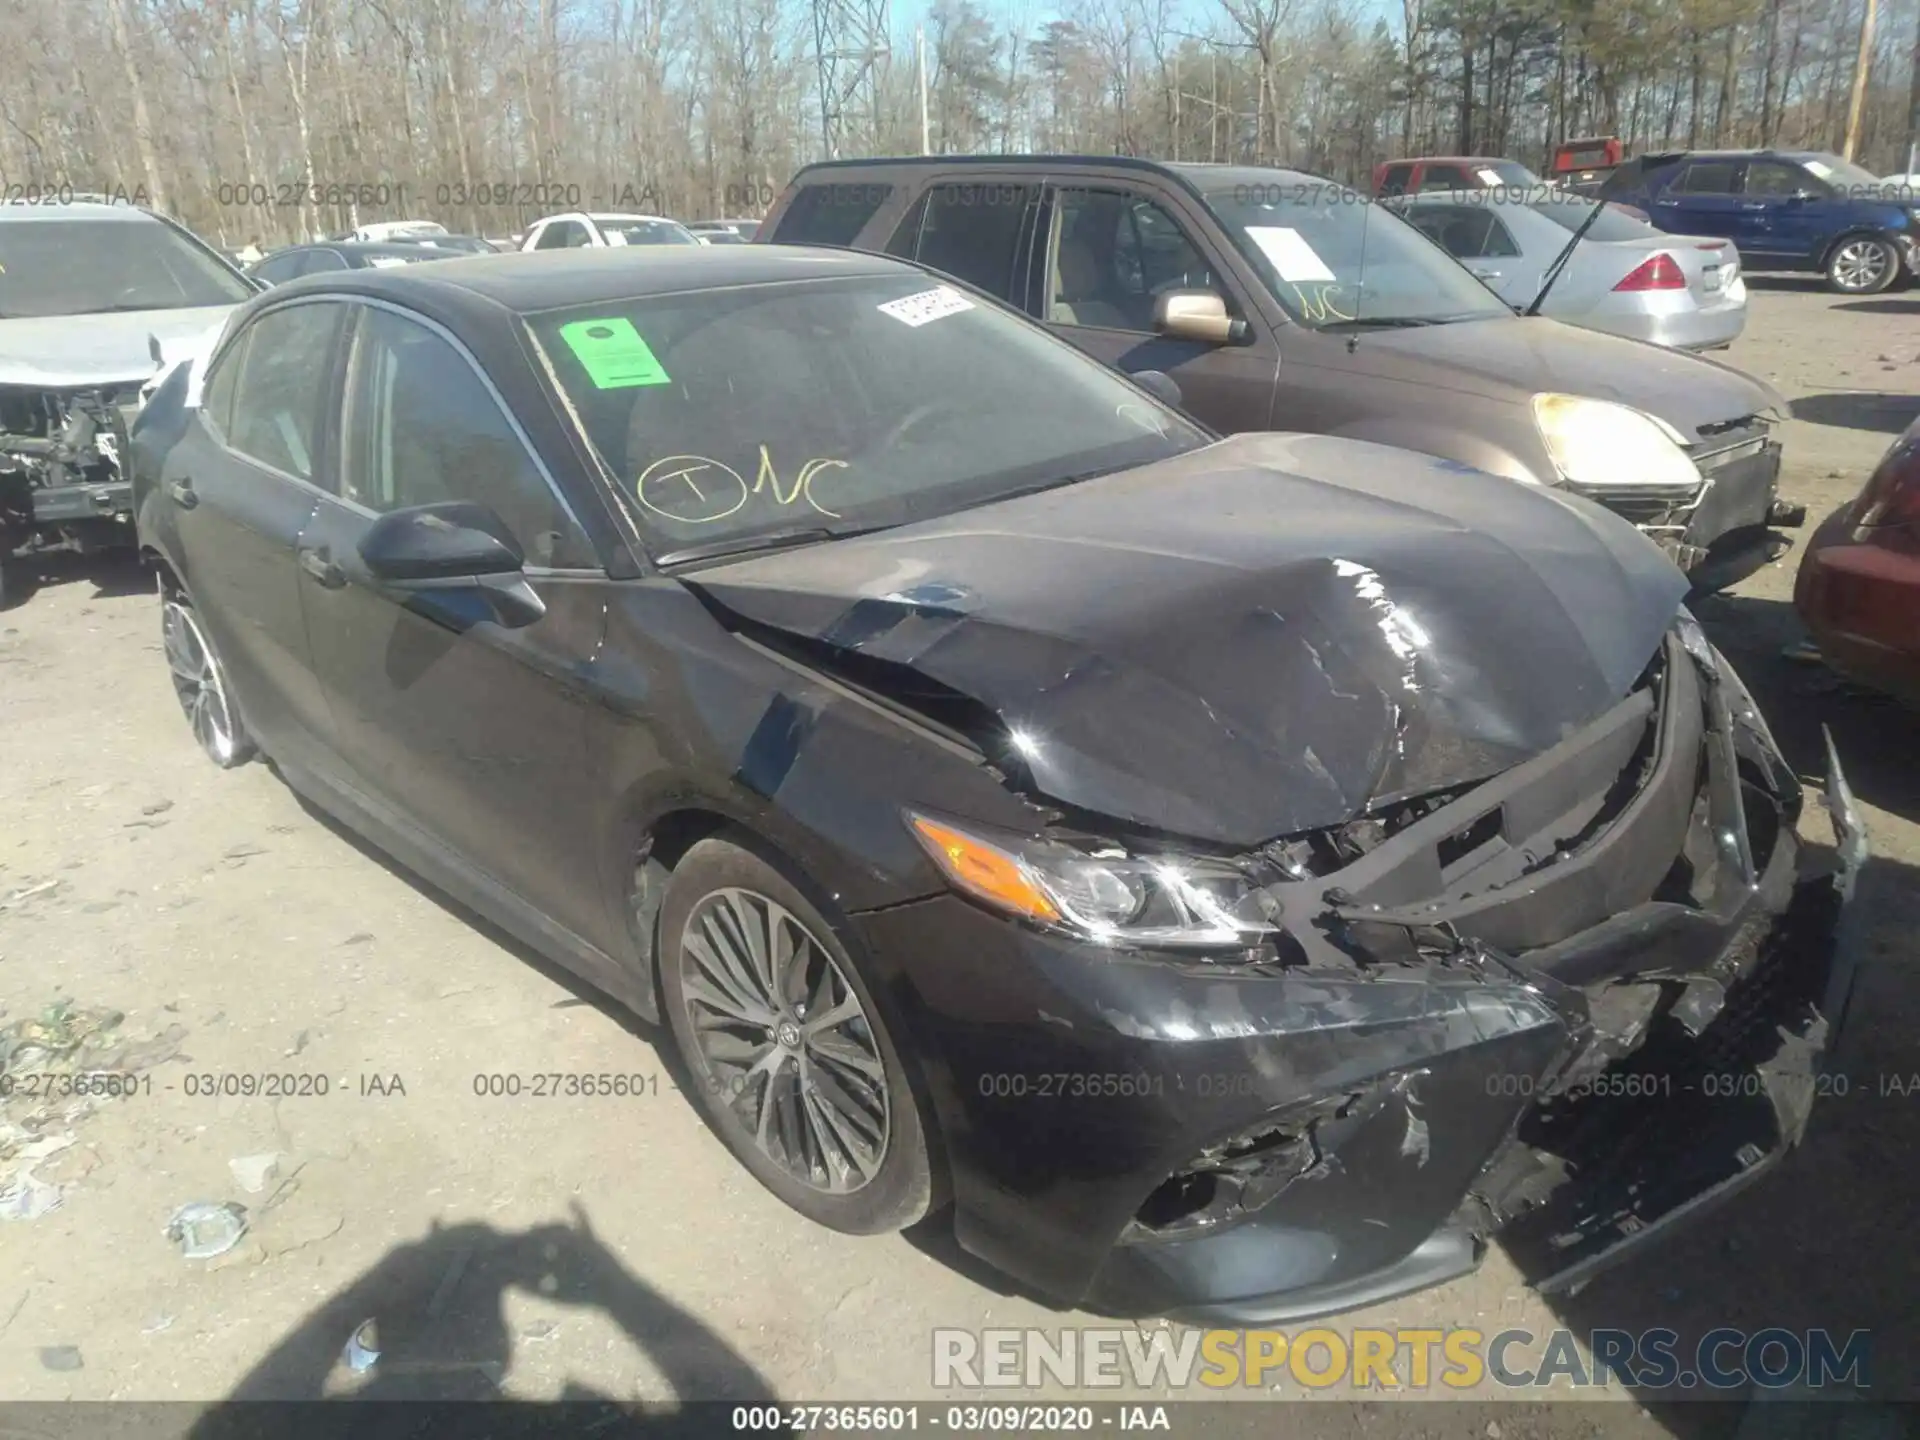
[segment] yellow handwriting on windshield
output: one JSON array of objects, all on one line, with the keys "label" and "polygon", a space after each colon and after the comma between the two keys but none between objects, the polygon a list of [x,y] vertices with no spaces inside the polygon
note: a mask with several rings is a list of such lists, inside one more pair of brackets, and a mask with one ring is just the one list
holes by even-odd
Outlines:
[{"label": "yellow handwriting on windshield", "polygon": [[1336,302],[1344,293],[1344,286],[1333,283],[1325,283],[1314,287],[1304,288],[1297,283],[1292,286],[1303,310],[1303,317],[1312,323],[1323,324],[1332,321],[1349,321],[1357,319],[1357,315],[1342,310]]},{"label": "yellow handwriting on windshield", "polygon": [[824,470],[834,468],[847,469],[847,462],[835,459],[817,458],[806,462],[797,473],[791,489],[783,493],[777,471],[771,459],[768,446],[760,445],[760,466],[753,489],[754,494],[770,491],[777,505],[788,506],[803,498],[816,511],[830,518],[842,518],[838,513],[826,508],[812,492],[813,480]]},{"label": "yellow handwriting on windshield", "polygon": [[766,444],[759,446],[759,469],[751,487],[739,472],[717,460],[699,455],[673,455],[652,462],[636,481],[636,496],[644,507],[665,518],[686,525],[714,524],[738,512],[753,495],[769,494],[776,505],[786,507],[803,501],[827,518],[843,518],[823,504],[813,490],[816,479],[826,470],[849,468],[846,461],[827,458],[811,459],[799,468],[789,489],[783,486]]}]

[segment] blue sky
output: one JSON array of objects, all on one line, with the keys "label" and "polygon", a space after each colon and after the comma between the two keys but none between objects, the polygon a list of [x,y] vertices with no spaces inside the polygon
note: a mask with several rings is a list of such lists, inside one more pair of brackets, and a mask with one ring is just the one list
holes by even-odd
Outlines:
[{"label": "blue sky", "polygon": [[[892,28],[901,39],[901,49],[894,58],[910,62],[913,26],[924,23],[930,8],[928,0],[892,0]],[[1032,32],[1048,21],[1059,17],[1061,12],[1050,5],[1023,4],[1020,0],[980,0],[983,9],[1002,23],[1012,15],[1023,15],[1027,31]],[[1174,10],[1178,27],[1206,34],[1225,18],[1223,9],[1211,0],[1181,0]],[[1397,34],[1400,25],[1401,7],[1393,0],[1357,0],[1356,9],[1369,21],[1375,17],[1384,18]]]}]

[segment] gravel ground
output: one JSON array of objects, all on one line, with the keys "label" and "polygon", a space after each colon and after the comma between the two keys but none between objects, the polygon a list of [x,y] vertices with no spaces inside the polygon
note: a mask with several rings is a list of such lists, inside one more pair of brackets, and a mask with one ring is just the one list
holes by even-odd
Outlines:
[{"label": "gravel ground", "polygon": [[[0,1396],[52,1400],[312,1396],[360,1384],[337,1362],[357,1325],[378,1317],[382,1394],[826,1399],[933,1398],[931,1329],[1098,1324],[1013,1294],[935,1234],[855,1240],[813,1227],[761,1190],[708,1134],[675,1086],[657,1037],[307,810],[265,765],[217,773],[190,743],[159,656],[157,608],[142,576],[122,566],[49,565],[37,594],[0,617],[0,725],[9,739],[0,784],[0,1028],[41,1020],[41,1043],[75,1044],[110,1011],[124,1017],[86,1042],[102,1064],[146,1077],[133,1095],[53,1105],[42,1132],[73,1143],[30,1164],[63,1203],[35,1219],[0,1222]],[[1870,822],[1876,857],[1862,882],[1870,961],[1841,1061],[1850,1093],[1827,1102],[1804,1149],[1712,1220],[1551,1306],[1525,1289],[1497,1250],[1474,1278],[1340,1321],[1391,1326],[1762,1328],[1872,1330],[1875,1392],[1913,1395],[1920,1265],[1911,1238],[1920,1143],[1920,988],[1911,936],[1920,925],[1920,720],[1780,656],[1799,632],[1789,602],[1797,551],[1700,612],[1748,677],[1802,776],[1820,778],[1820,725],[1830,724]],[[1845,302],[1786,283],[1755,289],[1749,331],[1729,356],[1794,399],[1783,488],[1821,516],[1853,491],[1920,402],[1920,297]],[[1459,1434],[1725,1434],[1724,1414],[1613,1389],[1609,1407],[1510,1405]],[[556,1071],[632,1075],[628,1099],[481,1098],[475,1076]],[[177,1207],[192,1201],[246,1205],[249,1233],[219,1259],[190,1261],[164,1232]],[[197,1095],[197,1076],[292,1076],[292,1096]],[[1383,1409],[1366,1434],[1431,1434],[1432,1406]],[[2,1113],[15,1124],[50,1107],[15,1094]],[[1304,1433],[1306,1420],[1273,1416],[1264,1433]],[[1830,840],[1815,806],[1808,838]]]}]

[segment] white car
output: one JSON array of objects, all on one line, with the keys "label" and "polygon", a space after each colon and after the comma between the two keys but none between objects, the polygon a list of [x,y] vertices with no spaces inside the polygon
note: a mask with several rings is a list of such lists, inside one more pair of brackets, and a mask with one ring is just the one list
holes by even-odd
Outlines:
[{"label": "white car", "polygon": [[237,306],[262,288],[188,230],[163,216],[129,204],[77,202],[60,204],[0,203],[0,606],[5,604],[4,562],[18,550],[117,548],[135,543],[125,462],[132,423],[163,373],[203,349]]},{"label": "white car", "polygon": [[543,218],[528,229],[521,248],[525,251],[568,248],[590,248],[638,245],[696,245],[701,243],[686,227],[671,219],[641,214],[575,212]]},{"label": "white car", "polygon": [[1883,183],[1898,192],[1895,198],[1903,200],[1920,200],[1920,172],[1889,175],[1885,177]]}]

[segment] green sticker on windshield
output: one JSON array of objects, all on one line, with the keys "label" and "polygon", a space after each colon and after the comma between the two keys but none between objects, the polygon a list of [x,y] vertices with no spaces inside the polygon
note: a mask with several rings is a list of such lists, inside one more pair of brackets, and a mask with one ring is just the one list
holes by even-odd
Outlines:
[{"label": "green sticker on windshield", "polygon": [[668,374],[630,321],[624,318],[606,318],[572,322],[561,327],[559,334],[582,364],[595,387],[601,389],[620,388],[671,383]]}]

